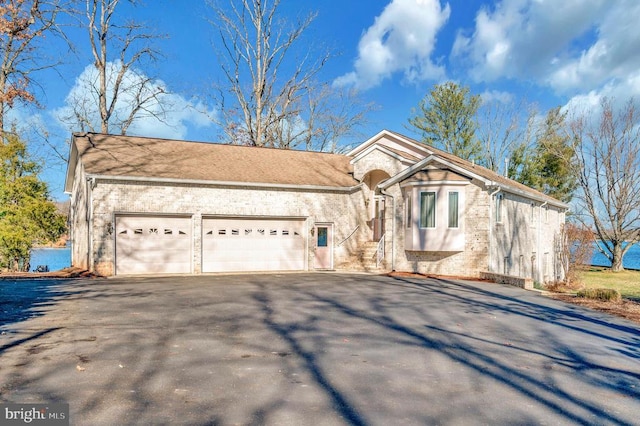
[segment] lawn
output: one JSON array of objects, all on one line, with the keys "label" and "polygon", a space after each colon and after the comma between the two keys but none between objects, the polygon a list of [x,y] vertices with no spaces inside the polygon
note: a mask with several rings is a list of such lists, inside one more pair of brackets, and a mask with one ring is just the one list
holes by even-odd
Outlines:
[{"label": "lawn", "polygon": [[623,298],[630,299],[640,302],[640,271],[626,271],[614,273],[605,268],[592,267],[582,273],[581,275],[584,285],[588,288],[608,288],[617,289],[621,294]]}]

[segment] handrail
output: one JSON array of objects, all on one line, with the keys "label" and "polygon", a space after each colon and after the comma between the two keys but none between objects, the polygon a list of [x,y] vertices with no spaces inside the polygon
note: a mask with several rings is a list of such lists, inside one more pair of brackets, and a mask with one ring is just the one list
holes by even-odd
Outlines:
[{"label": "handrail", "polygon": [[384,233],[378,242],[376,253],[376,268],[379,268],[380,263],[381,263],[384,258],[385,246],[385,235]]},{"label": "handrail", "polygon": [[359,229],[360,225],[358,224],[354,230],[345,238],[339,243],[335,246],[338,247],[340,246],[347,240]]}]

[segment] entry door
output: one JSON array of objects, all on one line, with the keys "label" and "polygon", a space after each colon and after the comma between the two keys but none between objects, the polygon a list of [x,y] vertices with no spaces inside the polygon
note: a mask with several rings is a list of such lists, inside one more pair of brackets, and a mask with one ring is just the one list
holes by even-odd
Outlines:
[{"label": "entry door", "polygon": [[314,230],[315,238],[315,256],[314,265],[315,269],[332,269],[333,265],[333,225],[329,224],[323,224],[321,225],[316,225]]},{"label": "entry door", "polygon": [[384,198],[375,198],[375,215],[373,223],[373,228],[374,233],[373,237],[373,241],[379,241],[385,233],[384,224],[385,219],[384,215],[385,211],[385,203]]}]

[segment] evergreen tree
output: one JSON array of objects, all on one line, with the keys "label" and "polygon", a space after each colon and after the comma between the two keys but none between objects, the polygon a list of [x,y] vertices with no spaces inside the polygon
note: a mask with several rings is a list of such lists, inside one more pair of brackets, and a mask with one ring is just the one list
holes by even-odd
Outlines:
[{"label": "evergreen tree", "polygon": [[467,160],[480,160],[483,149],[475,134],[478,127],[476,115],[480,106],[480,96],[470,94],[469,88],[460,86],[454,82],[447,82],[436,86],[421,100],[417,112],[414,108],[413,115],[409,120],[410,125],[422,133],[422,142],[453,154]]},{"label": "evergreen tree", "polygon": [[561,112],[560,107],[556,107],[548,112],[544,121],[540,126],[533,149],[529,150],[524,145],[521,150],[514,153],[514,163],[522,166],[517,170],[513,170],[513,177],[520,182],[564,202],[570,202],[577,185],[576,177],[572,170],[573,150],[570,137],[566,131],[565,126],[566,113]]},{"label": "evergreen tree", "polygon": [[43,244],[55,241],[65,230],[65,218],[58,213],[54,204],[50,199],[47,185],[38,178],[39,165],[29,158],[25,143],[14,135],[8,135],[0,141],[0,269],[19,270],[26,271],[29,267],[30,250],[36,244]]}]

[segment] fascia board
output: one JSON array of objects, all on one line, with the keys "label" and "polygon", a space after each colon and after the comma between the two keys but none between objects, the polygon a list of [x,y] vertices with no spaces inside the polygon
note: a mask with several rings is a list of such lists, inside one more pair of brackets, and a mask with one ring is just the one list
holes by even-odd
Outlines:
[{"label": "fascia board", "polygon": [[468,170],[442,159],[433,154],[432,154],[395,176],[383,182],[378,186],[382,189],[386,189],[392,185],[399,182],[405,178],[416,172],[429,163],[433,161],[440,163],[465,176],[482,181],[486,184],[490,181]]},{"label": "fascia board", "polygon": [[278,189],[301,190],[333,192],[343,192],[348,193],[356,191],[363,185],[362,183],[347,187],[340,187],[313,185],[278,184],[270,183],[243,182],[225,181],[193,180],[188,179],[166,178],[141,177],[133,176],[113,176],[105,175],[87,174],[87,178],[93,178],[97,180],[104,180],[143,183],[147,182],[152,183],[185,184],[226,187],[244,187],[266,189]]},{"label": "fascia board", "polygon": [[376,150],[380,151],[387,155],[400,161],[405,164],[409,165],[410,164],[414,164],[414,162],[395,153],[383,146],[377,145],[372,145],[363,151],[351,160],[350,161],[351,164],[354,164],[372,152]]},{"label": "fascia board", "polygon": [[73,181],[75,177],[75,172],[77,164],[78,158],[77,148],[75,142],[75,137],[73,137],[70,146],[69,151],[69,155],[67,165],[66,176],[65,174],[64,193],[67,194],[71,194],[73,187]]}]

